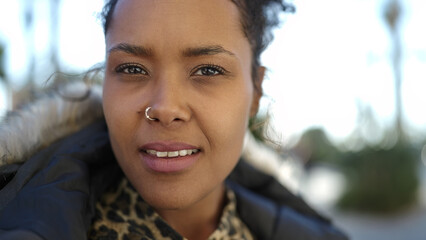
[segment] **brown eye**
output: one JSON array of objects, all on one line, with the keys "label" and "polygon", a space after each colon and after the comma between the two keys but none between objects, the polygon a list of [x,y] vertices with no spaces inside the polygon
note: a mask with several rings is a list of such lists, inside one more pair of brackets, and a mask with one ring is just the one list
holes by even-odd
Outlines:
[{"label": "brown eye", "polygon": [[205,65],[207,66],[202,66],[197,69],[196,70],[192,75],[197,76],[212,76],[221,75],[225,73],[225,70],[221,67],[213,65]]},{"label": "brown eye", "polygon": [[148,75],[148,72],[139,64],[123,64],[119,66],[114,70],[118,73],[131,74],[137,74]]}]

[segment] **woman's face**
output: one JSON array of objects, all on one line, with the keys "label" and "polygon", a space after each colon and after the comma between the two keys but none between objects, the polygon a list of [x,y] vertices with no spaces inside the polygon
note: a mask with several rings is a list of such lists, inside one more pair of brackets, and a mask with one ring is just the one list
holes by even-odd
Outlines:
[{"label": "woman's face", "polygon": [[[106,36],[106,71],[103,94],[104,110],[113,150],[123,171],[144,199],[156,208],[165,209],[180,209],[193,205],[221,187],[224,180],[236,164],[240,156],[244,137],[249,117],[256,112],[260,96],[254,88],[251,76],[251,51],[249,43],[242,32],[238,8],[229,0],[119,0]],[[152,107],[147,114],[157,120],[151,121],[144,116],[146,107]]]}]

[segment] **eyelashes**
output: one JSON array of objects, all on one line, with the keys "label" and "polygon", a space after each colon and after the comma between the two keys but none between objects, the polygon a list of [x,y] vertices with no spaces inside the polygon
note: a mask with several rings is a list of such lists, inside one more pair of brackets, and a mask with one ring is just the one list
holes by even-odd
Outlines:
[{"label": "eyelashes", "polygon": [[[190,72],[190,76],[195,76],[200,77],[202,76],[211,77],[219,75],[224,75],[230,73],[226,69],[218,65],[214,64],[202,64],[193,68]],[[149,76],[150,74],[149,73],[144,66],[138,63],[126,63],[120,65],[115,68],[115,72],[120,74],[133,75],[144,75]]]},{"label": "eyelashes", "polygon": [[127,63],[119,65],[115,68],[115,72],[118,73],[128,74],[133,75],[149,75],[148,72],[143,65],[136,63]]},{"label": "eyelashes", "polygon": [[229,72],[222,67],[214,64],[204,64],[196,67],[191,71],[191,76],[210,76],[223,75],[228,73]]}]

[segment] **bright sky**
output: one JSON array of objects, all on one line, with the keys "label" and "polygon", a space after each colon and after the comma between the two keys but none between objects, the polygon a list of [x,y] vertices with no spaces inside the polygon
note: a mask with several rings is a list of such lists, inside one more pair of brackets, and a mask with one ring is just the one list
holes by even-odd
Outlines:
[{"label": "bright sky", "polygon": [[[385,0],[326,0],[320,1],[294,0],[297,10],[296,14],[287,17],[282,28],[276,31],[275,40],[265,53],[262,60],[269,70],[268,74],[269,78],[265,83],[265,92],[268,96],[262,100],[263,109],[269,109],[279,139],[286,143],[306,129],[313,126],[322,126],[336,140],[341,140],[353,131],[357,123],[358,104],[371,106],[381,123],[388,126],[392,123],[394,115],[394,85],[392,71],[389,64],[390,48],[389,33],[384,24],[381,11]],[[403,85],[403,109],[406,123],[418,133],[426,134],[426,114],[423,110],[426,105],[426,32],[422,31],[426,22],[426,0],[404,0],[404,20],[402,25],[404,48]],[[81,71],[103,60],[104,56],[103,32],[96,16],[103,4],[103,0],[62,0],[60,27],[60,56],[65,70],[74,70]],[[22,83],[27,73],[28,61],[27,45],[23,28],[23,18],[20,6],[24,0],[16,1],[0,0],[0,40],[7,45],[7,73],[11,81]],[[45,79],[51,74],[39,70],[49,63],[48,46],[49,15],[48,0],[37,0],[35,13],[37,29],[35,33],[37,60],[40,65],[36,73],[41,79]],[[4,92],[0,92],[0,115],[5,107]]]}]

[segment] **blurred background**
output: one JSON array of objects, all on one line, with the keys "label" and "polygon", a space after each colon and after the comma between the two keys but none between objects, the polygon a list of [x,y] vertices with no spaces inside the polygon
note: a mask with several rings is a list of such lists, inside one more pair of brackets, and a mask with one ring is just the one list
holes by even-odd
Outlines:
[{"label": "blurred background", "polygon": [[[268,69],[268,78],[264,85],[265,95],[257,122],[268,119],[268,125],[253,132],[262,140],[258,131],[263,131],[268,139],[267,144],[281,155],[274,173],[289,188],[327,215],[353,239],[363,240],[398,239],[424,240],[426,234],[426,33],[423,29],[426,22],[426,0],[325,0],[321,1],[295,0],[296,13],[283,16],[283,24],[275,33],[275,40],[263,55],[262,62]],[[103,61],[105,48],[101,24],[98,15],[103,5],[103,0],[0,0],[0,116],[4,116],[8,110],[14,109],[38,89],[47,87],[46,81],[55,72],[79,74]]]}]

